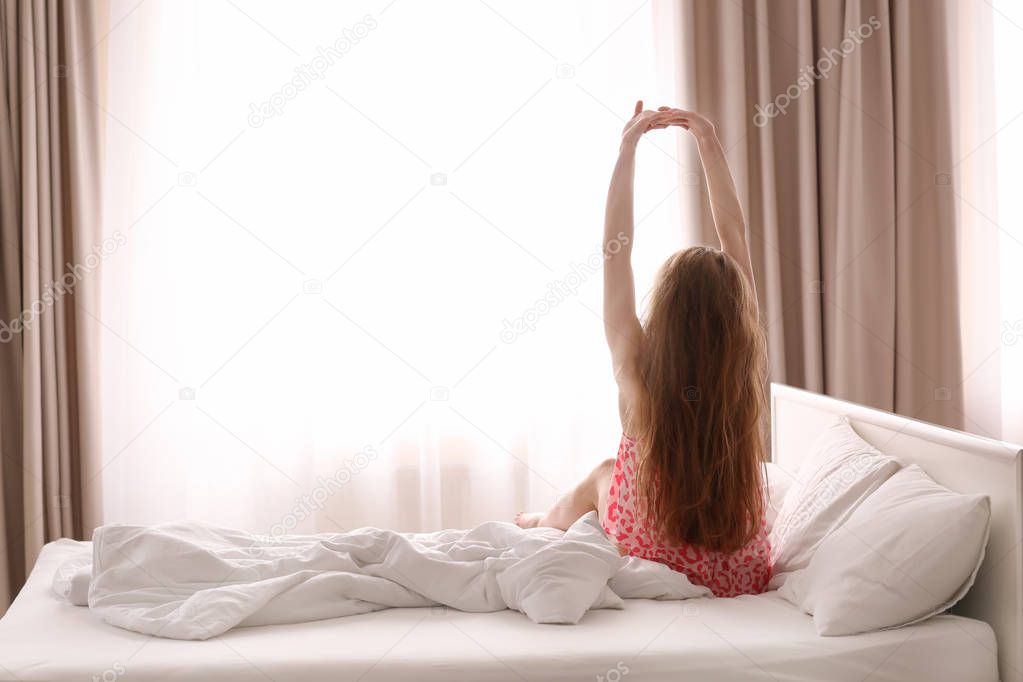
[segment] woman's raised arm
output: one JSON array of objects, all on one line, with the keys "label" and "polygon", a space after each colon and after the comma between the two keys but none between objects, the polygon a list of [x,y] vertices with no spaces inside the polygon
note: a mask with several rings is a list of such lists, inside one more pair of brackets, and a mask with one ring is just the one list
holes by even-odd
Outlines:
[{"label": "woman's raised arm", "polygon": [[641,100],[636,106],[634,115],[625,126],[618,159],[613,172],[607,198],[603,244],[604,260],[604,296],[603,313],[606,338],[611,352],[616,380],[623,391],[630,392],[637,375],[637,362],[642,339],[642,330],[636,313],[634,279],[631,260],[634,231],[633,194],[636,146],[644,133],[652,129],[667,127],[667,122],[674,114],[667,112],[643,111]]},{"label": "woman's raised arm", "polygon": [[743,211],[722,145],[712,122],[702,115],[685,110],[660,107],[658,112],[671,114],[668,122],[686,129],[695,137],[706,178],[713,219],[722,250],[733,258],[740,266],[753,289],[755,301],[755,283],[746,234],[746,225]]}]

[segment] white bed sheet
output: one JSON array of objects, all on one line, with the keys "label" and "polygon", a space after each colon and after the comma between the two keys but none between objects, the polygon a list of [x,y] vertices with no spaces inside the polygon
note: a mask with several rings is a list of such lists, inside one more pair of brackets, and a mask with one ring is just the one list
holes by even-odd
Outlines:
[{"label": "white bed sheet", "polygon": [[624,611],[592,611],[576,626],[535,625],[518,612],[473,614],[441,609],[394,609],[358,616],[302,624],[238,629],[208,641],[184,641],[155,638],[107,626],[83,607],[73,607],[57,599],[49,590],[55,567],[84,544],[63,540],[45,546],[27,584],[0,623],[0,680],[53,681],[101,679],[140,682],[163,680],[337,682],[343,680],[413,680],[423,682],[462,680],[720,680],[848,680],[853,682],[911,680],[985,682],[997,680],[995,640],[988,624],[955,616],[940,616],[909,628],[849,637],[817,637],[810,618],[772,593],[754,597],[663,602],[628,600]]}]

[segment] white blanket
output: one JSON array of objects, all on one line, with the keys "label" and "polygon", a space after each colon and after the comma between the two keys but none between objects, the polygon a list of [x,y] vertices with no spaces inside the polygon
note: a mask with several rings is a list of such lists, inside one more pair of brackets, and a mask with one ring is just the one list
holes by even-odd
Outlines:
[{"label": "white blanket", "polygon": [[487,522],[473,529],[411,534],[368,528],[343,533],[266,537],[189,521],[157,526],[107,525],[94,531],[92,562],[72,558],[55,573],[53,587],[57,594],[74,604],[87,605],[108,623],[137,632],[175,639],[207,639],[239,626],[301,622],[357,614],[387,608],[443,605],[479,613],[514,608],[538,623],[577,623],[590,608],[623,608],[622,598],[678,599],[711,596],[709,589],[692,585],[685,576],[655,562],[620,555],[591,512],[563,533],[552,529],[523,530],[511,523]]}]

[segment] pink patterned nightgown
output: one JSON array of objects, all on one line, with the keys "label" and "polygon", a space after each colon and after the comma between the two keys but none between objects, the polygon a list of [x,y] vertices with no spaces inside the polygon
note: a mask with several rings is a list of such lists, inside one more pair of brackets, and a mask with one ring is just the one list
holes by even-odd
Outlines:
[{"label": "pink patterned nightgown", "polygon": [[645,526],[637,513],[637,498],[635,486],[637,462],[636,440],[623,434],[613,472],[602,525],[605,531],[624,553],[662,563],[686,575],[692,583],[708,587],[718,597],[731,597],[743,594],[758,594],[765,591],[771,576],[770,551],[766,522],[752,541],[737,552],[727,553],[685,545],[673,546],[659,542],[656,531]]}]

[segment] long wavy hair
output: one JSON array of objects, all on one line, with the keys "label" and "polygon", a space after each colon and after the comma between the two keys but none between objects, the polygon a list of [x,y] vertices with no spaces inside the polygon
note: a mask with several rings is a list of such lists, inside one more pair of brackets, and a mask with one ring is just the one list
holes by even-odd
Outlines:
[{"label": "long wavy hair", "polygon": [[715,551],[734,552],[750,542],[761,526],[764,513],[762,474],[764,455],[762,421],[766,408],[766,350],[753,289],[736,262],[721,250],[695,246],[673,254],[662,267],[643,325],[645,337],[640,369],[645,389],[640,392],[631,425],[639,442],[637,485],[643,515],[668,543],[692,545]]}]

